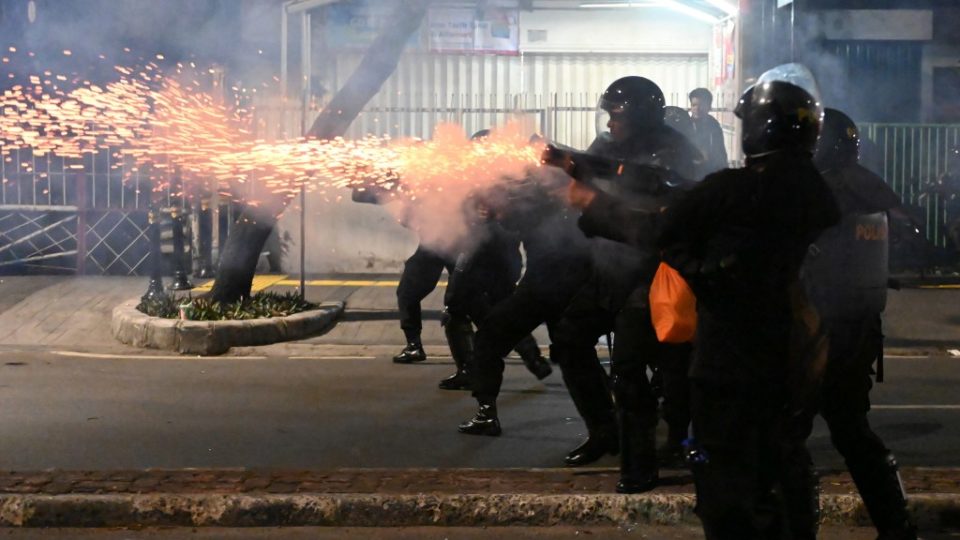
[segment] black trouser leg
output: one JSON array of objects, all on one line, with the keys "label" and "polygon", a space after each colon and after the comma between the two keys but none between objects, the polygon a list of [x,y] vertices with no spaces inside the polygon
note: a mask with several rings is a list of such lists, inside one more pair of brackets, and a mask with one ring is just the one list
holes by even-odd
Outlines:
[{"label": "black trouser leg", "polygon": [[880,535],[880,540],[912,540],[916,538],[916,531],[907,509],[907,503],[896,461],[882,441],[870,428],[865,411],[829,412],[825,410],[824,417],[827,422],[834,445],[845,459],[849,471],[871,518]]},{"label": "black trouser leg", "polygon": [[692,383],[692,417],[694,434],[707,460],[694,467],[697,501],[696,512],[702,521],[707,540],[734,540],[779,539],[783,532],[783,509],[774,489],[778,481],[781,453],[779,428],[782,424],[783,391],[766,384],[760,389],[742,385],[724,384],[696,378]]},{"label": "black trouser leg", "polygon": [[647,375],[647,363],[657,363],[660,346],[652,326],[648,308],[639,306],[626,306],[617,316],[612,364],[613,388],[616,403],[619,428],[621,459],[621,478],[617,491],[633,493],[653,489],[657,480],[658,472],[655,431],[658,419],[657,400]]},{"label": "black trouser leg", "polygon": [[560,366],[564,381],[578,411],[583,419],[590,435],[607,431],[616,424],[613,402],[607,375],[597,357],[596,344],[600,336],[612,330],[614,315],[597,306],[592,296],[578,293],[551,331],[550,357]]},{"label": "black trouser leg", "polygon": [[830,321],[830,357],[823,388],[821,412],[829,427],[833,444],[843,457],[867,509],[882,540],[916,539],[915,527],[907,511],[906,499],[895,459],[878,435],[870,427],[867,416],[870,407],[869,392],[872,386],[871,367],[883,347],[879,314],[858,321]]},{"label": "black trouser leg", "polygon": [[678,448],[688,436],[690,421],[690,383],[688,375],[692,356],[692,344],[671,344],[659,343],[659,350],[658,370],[662,384],[663,405],[662,410],[663,418],[668,427],[667,447]]},{"label": "black trouser leg", "polygon": [[439,388],[449,390],[458,390],[470,388],[468,365],[473,365],[474,343],[474,330],[470,320],[457,316],[450,316],[444,324],[444,329],[447,340],[457,371],[439,382]]},{"label": "black trouser leg", "polygon": [[808,423],[806,419],[787,419],[781,444],[782,460],[780,479],[782,487],[783,499],[787,522],[793,540],[815,540],[819,531],[820,509],[820,492],[819,479],[805,442],[809,433]]},{"label": "black trouser leg", "polygon": [[474,367],[468,366],[468,371],[472,371],[473,395],[478,398],[497,399],[502,383],[504,366],[503,359],[520,340],[549,318],[556,308],[547,298],[542,298],[527,288],[519,287],[513,294],[494,305],[478,329],[475,341]]},{"label": "black trouser leg", "polygon": [[423,246],[419,246],[415,252],[405,263],[397,290],[398,308],[401,328],[408,343],[420,343],[422,327],[421,301],[435,289],[443,270],[448,264],[442,257],[427,250]]}]

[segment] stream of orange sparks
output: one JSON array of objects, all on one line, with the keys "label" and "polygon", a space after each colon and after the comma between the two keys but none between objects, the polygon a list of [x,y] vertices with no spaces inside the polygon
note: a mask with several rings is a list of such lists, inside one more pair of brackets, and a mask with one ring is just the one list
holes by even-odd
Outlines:
[{"label": "stream of orange sparks", "polygon": [[239,186],[251,184],[274,196],[289,197],[304,185],[310,191],[349,187],[379,186],[412,200],[443,192],[465,193],[508,177],[522,177],[528,167],[539,165],[540,147],[531,146],[516,126],[509,126],[480,141],[467,141],[459,125],[439,125],[432,141],[406,140],[396,141],[372,136],[357,140],[331,140],[301,139],[273,142],[254,139],[245,127],[248,119],[234,113],[194,86],[162,75],[154,63],[139,71],[117,65],[120,79],[103,87],[85,82],[67,93],[56,82],[67,78],[49,74],[30,77],[30,84],[16,85],[0,94],[0,159],[15,148],[30,148],[36,156],[48,154],[72,159],[104,150],[134,156],[140,168],[151,171],[155,190],[164,189],[172,176],[180,176],[183,197],[215,191],[236,196]]}]

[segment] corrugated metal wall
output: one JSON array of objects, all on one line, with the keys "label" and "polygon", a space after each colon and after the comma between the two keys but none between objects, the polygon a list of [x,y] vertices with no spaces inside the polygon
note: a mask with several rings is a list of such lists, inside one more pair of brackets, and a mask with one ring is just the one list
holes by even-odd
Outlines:
[{"label": "corrugated metal wall", "polygon": [[[517,56],[468,55],[409,53],[403,57],[398,68],[352,126],[348,136],[355,137],[367,134],[429,138],[435,125],[442,122],[460,122],[468,133],[493,125],[500,125],[519,115],[531,130],[542,132],[559,141],[580,146],[587,144],[594,136],[594,108],[600,93],[612,80],[627,75],[641,75],[656,81],[665,93],[668,104],[686,105],[686,93],[693,88],[706,85],[708,80],[707,55],[673,54],[526,54]],[[317,67],[317,76],[325,88],[334,89],[341,87],[359,63],[360,53],[344,52],[329,56],[329,61]]]}]

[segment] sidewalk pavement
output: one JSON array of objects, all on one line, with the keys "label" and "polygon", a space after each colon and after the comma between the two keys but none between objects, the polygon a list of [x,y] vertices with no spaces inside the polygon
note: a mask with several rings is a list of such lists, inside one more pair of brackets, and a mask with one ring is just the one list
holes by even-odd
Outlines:
[{"label": "sidewalk pavement", "polygon": [[[0,526],[263,526],[288,525],[387,526],[445,525],[450,526],[521,525],[662,524],[695,523],[693,491],[689,476],[679,472],[667,475],[663,486],[648,494],[626,496],[614,494],[616,471],[608,469],[484,470],[480,469],[284,471],[186,470],[0,472]],[[170,352],[144,351],[117,343],[110,335],[110,315],[113,307],[146,291],[146,277],[58,277],[4,276],[0,278],[0,347],[33,347],[112,354],[161,355]],[[307,299],[317,302],[336,300],[347,302],[344,317],[325,334],[298,341],[259,347],[234,348],[230,355],[309,356],[312,351],[366,351],[384,357],[404,342],[396,321],[395,276],[325,276],[308,284]],[[960,291],[951,289],[908,289],[891,293],[886,320],[887,354],[942,355],[960,346]],[[960,528],[960,472],[956,469],[916,469],[904,470],[912,511],[923,528]],[[830,474],[822,477],[824,520],[829,523],[858,526],[870,522],[847,476]],[[438,322],[443,291],[441,286],[424,301],[424,340],[430,354],[448,355]],[[262,277],[258,283],[271,290],[293,290],[297,283],[283,276]],[[547,342],[541,329],[536,336]]]},{"label": "sidewalk pavement", "polygon": [[[661,487],[646,494],[620,495],[613,493],[618,474],[615,469],[444,469],[352,469],[299,471],[215,470],[181,470],[0,472],[0,525],[38,527],[214,526],[219,527],[262,526],[315,526],[364,527],[448,526],[465,527],[521,525],[529,526],[668,525],[696,523],[692,480],[686,471],[665,471]],[[910,499],[910,508],[922,529],[960,528],[960,469],[912,469],[902,471]],[[848,475],[832,473],[821,475],[823,524],[850,526],[869,526],[869,520]]]},{"label": "sidewalk pavement", "polygon": [[[141,296],[146,291],[148,279],[138,277],[0,276],[0,345],[62,347],[77,351],[115,353],[142,351],[116,342],[110,334],[111,309],[124,301]],[[342,301],[346,303],[346,311],[338,323],[323,335],[284,344],[250,348],[261,354],[284,355],[286,345],[297,354],[308,354],[313,347],[386,345],[399,348],[405,342],[397,322],[395,289],[398,275],[352,275],[323,276],[308,280],[306,298],[314,302]],[[960,347],[960,288],[915,288],[890,292],[885,319],[886,347],[888,354],[939,355]],[[429,347],[447,355],[444,335],[439,323],[444,288],[442,284],[423,301],[423,342]],[[295,290],[300,281],[284,275],[257,277],[256,285],[266,290],[282,292]],[[548,342],[545,330],[541,327],[534,334],[543,345]]]}]

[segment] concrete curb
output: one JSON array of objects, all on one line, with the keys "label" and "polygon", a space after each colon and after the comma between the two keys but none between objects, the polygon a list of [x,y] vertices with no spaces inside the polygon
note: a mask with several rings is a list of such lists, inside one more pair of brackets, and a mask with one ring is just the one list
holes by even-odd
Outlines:
[{"label": "concrete curb", "polygon": [[137,310],[139,299],[131,299],[115,307],[112,312],[111,334],[121,342],[135,347],[173,350],[184,354],[215,355],[223,354],[233,346],[251,346],[272,344],[281,341],[301,339],[322,332],[340,316],[344,308],[344,302],[325,303],[317,309],[287,316],[237,321],[189,321],[151,317]]},{"label": "concrete curb", "polygon": [[[327,526],[350,527],[377,526],[522,526],[653,525],[696,524],[692,494],[654,494],[632,495],[600,494],[574,495],[510,494],[426,494],[404,495],[370,494],[275,494],[253,495],[223,494],[191,494],[30,495],[0,494],[0,527],[109,527],[154,526],[240,527],[253,526]],[[960,526],[960,494],[922,494],[910,496],[910,508],[921,528],[947,528]],[[824,495],[822,499],[823,524],[864,527],[870,523],[859,497],[852,495]]]}]

